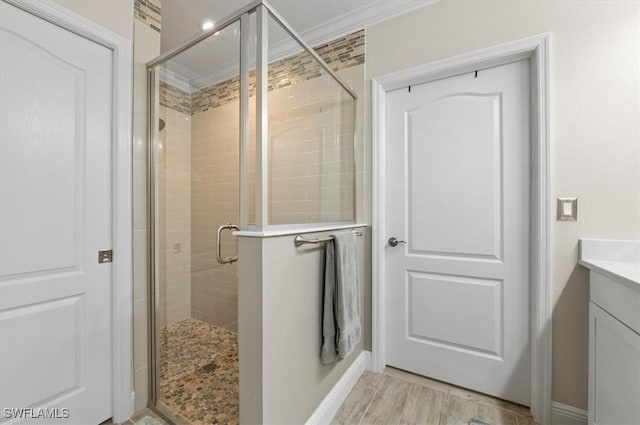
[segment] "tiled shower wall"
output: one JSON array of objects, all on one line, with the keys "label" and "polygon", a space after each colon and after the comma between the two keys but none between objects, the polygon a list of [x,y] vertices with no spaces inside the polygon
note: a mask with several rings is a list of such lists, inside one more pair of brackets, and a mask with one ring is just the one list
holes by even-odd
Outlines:
[{"label": "tiled shower wall", "polygon": [[[270,221],[274,224],[353,220],[354,191],[353,182],[353,125],[356,107],[333,80],[309,60],[310,55],[303,53],[270,65],[269,115],[270,119]],[[160,103],[169,111],[191,116],[190,126],[191,148],[190,180],[191,246],[191,316],[231,330],[237,330],[237,263],[222,265],[217,262],[215,254],[216,230],[221,224],[238,222],[238,181],[239,171],[238,156],[239,122],[238,85],[235,78],[211,87],[189,93],[162,82]],[[335,70],[353,87],[362,87],[364,75],[364,32],[360,31],[322,46],[317,49]],[[236,252],[236,241],[228,231],[222,234],[222,256],[233,256]],[[253,96],[250,102],[251,123],[255,121],[255,104]],[[254,173],[250,172],[250,200],[254,199],[251,181],[255,181]],[[254,151],[250,150],[250,170],[254,169]],[[254,145],[255,135],[251,124],[250,145]],[[254,203],[250,202],[250,221],[254,214]]]},{"label": "tiled shower wall", "polygon": [[354,159],[355,103],[338,84],[326,73],[322,76],[269,92],[269,216],[270,224],[289,224],[345,221],[354,220]]},{"label": "tiled shower wall", "polygon": [[[192,240],[191,311],[192,317],[235,331],[237,330],[237,263],[221,264],[216,261],[216,231],[219,226],[228,223],[237,224],[239,215],[239,166],[238,151],[239,129],[239,104],[235,102],[204,112],[197,113],[192,116],[192,174],[191,183],[192,197],[191,212]],[[234,256],[237,250],[235,237],[231,236],[230,231],[223,231],[221,244],[223,257]]]},{"label": "tiled shower wall", "polygon": [[156,164],[158,177],[157,192],[157,211],[158,277],[158,303],[157,322],[160,327],[191,317],[191,154],[191,116],[184,113],[161,107],[159,116],[165,123],[164,129],[159,132],[158,163]]}]

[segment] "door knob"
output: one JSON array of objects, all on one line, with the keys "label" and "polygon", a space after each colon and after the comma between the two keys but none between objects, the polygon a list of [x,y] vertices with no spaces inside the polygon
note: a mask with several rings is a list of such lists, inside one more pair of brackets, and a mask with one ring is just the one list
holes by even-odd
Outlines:
[{"label": "door knob", "polygon": [[406,244],[406,242],[398,239],[394,237],[392,237],[388,239],[388,243],[391,247],[395,247],[399,244]]}]

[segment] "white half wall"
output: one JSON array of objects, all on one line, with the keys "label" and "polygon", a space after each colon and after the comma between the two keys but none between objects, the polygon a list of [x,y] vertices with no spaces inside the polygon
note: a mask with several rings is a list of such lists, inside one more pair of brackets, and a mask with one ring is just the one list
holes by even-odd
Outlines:
[{"label": "white half wall", "polygon": [[[320,361],[322,322],[324,262],[324,245],[306,245],[296,248],[293,235],[262,238],[242,236],[238,238],[239,266],[239,350],[240,372],[240,423],[301,424],[307,421],[363,352],[366,335],[347,358],[329,365],[323,365]],[[366,235],[358,239],[360,257],[361,295],[361,316],[364,323],[365,311],[365,279],[366,273],[364,255],[369,236],[368,228],[360,228]],[[305,237],[322,237],[331,233],[306,234]],[[327,412],[333,408],[325,403]],[[339,394],[331,399],[339,400]]]}]

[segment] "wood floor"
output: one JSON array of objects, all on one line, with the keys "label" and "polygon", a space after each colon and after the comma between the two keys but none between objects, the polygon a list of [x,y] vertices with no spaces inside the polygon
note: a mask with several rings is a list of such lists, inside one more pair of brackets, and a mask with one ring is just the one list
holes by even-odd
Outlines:
[{"label": "wood floor", "polygon": [[[169,423],[163,419],[149,408],[146,408],[136,413],[130,420],[118,425],[169,425]],[[114,423],[111,419],[104,422],[99,425],[114,425]]]},{"label": "wood floor", "polygon": [[468,425],[471,418],[490,425],[537,425],[531,417],[528,408],[510,403],[395,369],[387,367],[383,374],[365,372],[339,410],[332,423],[336,425],[393,425],[397,424],[454,425]]},{"label": "wood floor", "polygon": [[[337,425],[457,425],[468,425],[471,418],[490,425],[538,425],[530,418],[529,409],[523,406],[513,404],[484,395],[388,367],[383,374],[364,373],[337,413],[332,424]],[[123,425],[152,425],[150,418],[155,419],[159,425],[168,424],[150,409],[144,409]],[[113,425],[110,420],[101,425]]]}]

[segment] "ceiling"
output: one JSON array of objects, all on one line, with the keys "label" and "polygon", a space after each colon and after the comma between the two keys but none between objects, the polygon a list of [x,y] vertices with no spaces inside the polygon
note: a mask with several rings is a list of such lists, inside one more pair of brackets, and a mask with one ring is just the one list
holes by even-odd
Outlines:
[{"label": "ceiling", "polygon": [[[270,5],[294,28],[305,42],[313,46],[321,44],[352,32],[434,2],[434,0],[269,0]],[[167,65],[172,83],[184,89],[202,87],[227,78],[238,73],[238,25],[227,28],[214,37],[210,37],[196,46],[174,58]],[[162,17],[161,48],[163,52],[181,45],[186,41],[203,32],[201,27],[204,22],[210,20],[216,23],[252,1],[249,0],[162,0]],[[291,43],[283,30],[270,24],[270,48],[274,48],[276,44]]]}]

